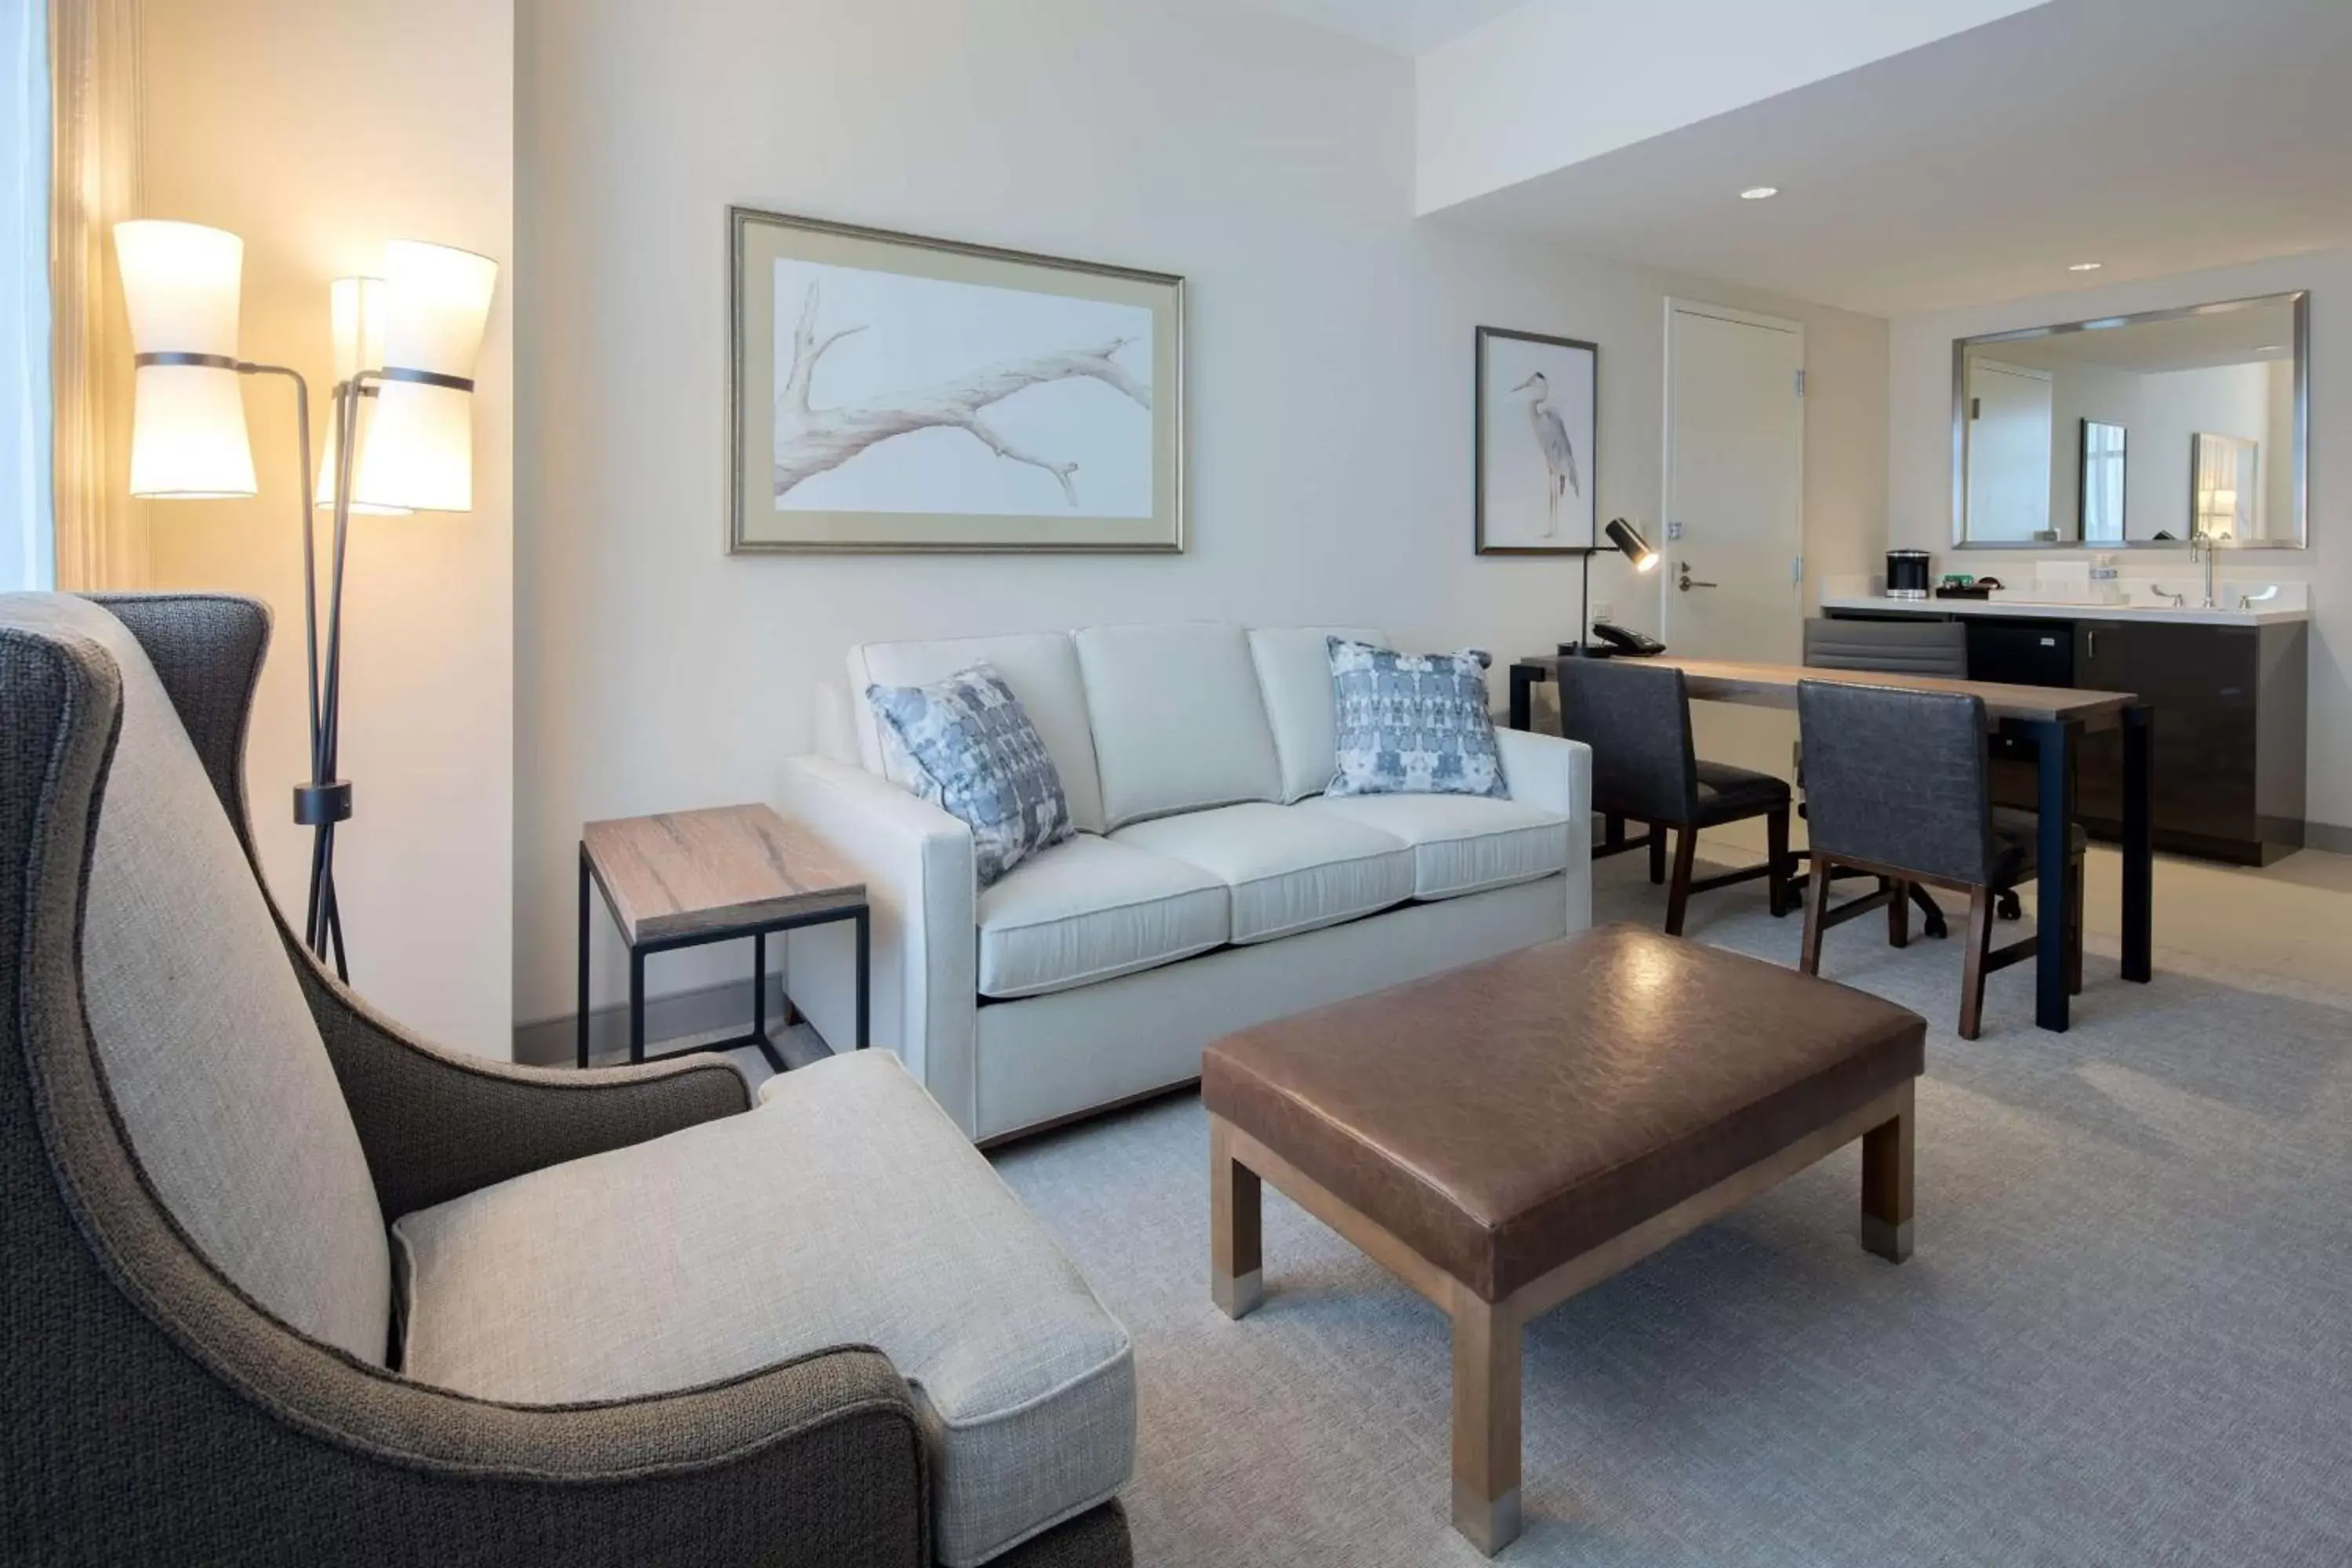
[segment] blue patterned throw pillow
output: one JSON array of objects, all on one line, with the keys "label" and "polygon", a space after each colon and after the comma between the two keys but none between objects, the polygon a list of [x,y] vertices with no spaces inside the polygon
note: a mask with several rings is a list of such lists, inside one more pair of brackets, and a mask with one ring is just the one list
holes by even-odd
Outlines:
[{"label": "blue patterned throw pillow", "polygon": [[883,732],[886,752],[894,742],[909,765],[905,784],[972,828],[977,884],[984,889],[1024,858],[1072,835],[1074,828],[1059,774],[1031,721],[998,672],[984,662],[923,688],[869,685],[865,694]]},{"label": "blue patterned throw pillow", "polygon": [[1451,794],[1507,798],[1489,710],[1483,655],[1475,649],[1443,655],[1412,655],[1335,637],[1327,640],[1335,695],[1336,772],[1325,793],[1332,796],[1391,794]]}]

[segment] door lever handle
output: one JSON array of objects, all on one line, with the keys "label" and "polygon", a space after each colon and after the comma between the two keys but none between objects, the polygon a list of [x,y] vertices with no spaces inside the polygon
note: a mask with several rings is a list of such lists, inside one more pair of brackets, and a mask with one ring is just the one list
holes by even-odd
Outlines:
[{"label": "door lever handle", "polygon": [[1677,584],[1678,591],[1686,593],[1694,588],[1713,588],[1718,586],[1717,583],[1694,580],[1690,574],[1690,569],[1686,563],[1678,563],[1677,569],[1679,575]]}]

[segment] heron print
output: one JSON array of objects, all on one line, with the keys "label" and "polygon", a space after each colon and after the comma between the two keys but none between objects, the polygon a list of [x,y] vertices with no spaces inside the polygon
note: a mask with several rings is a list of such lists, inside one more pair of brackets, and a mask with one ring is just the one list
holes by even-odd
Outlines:
[{"label": "heron print", "polygon": [[1477,336],[1476,548],[1482,552],[1571,552],[1591,547],[1594,535],[1596,349],[1580,342],[1480,327]]},{"label": "heron print", "polygon": [[1549,540],[1558,534],[1559,505],[1564,495],[1573,492],[1581,497],[1574,447],[1560,414],[1549,405],[1549,379],[1539,371],[1529,375],[1515,391],[1532,391],[1528,411],[1545,466],[1546,523],[1542,534]]}]

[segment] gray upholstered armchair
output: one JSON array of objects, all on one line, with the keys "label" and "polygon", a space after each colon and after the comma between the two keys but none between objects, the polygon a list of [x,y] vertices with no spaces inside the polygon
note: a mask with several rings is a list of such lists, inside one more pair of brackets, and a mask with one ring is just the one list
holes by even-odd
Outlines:
[{"label": "gray upholstered armchair", "polygon": [[994,1176],[886,1052],[861,1053],[781,1079],[755,1110],[733,1067],[713,1058],[575,1074],[474,1060],[413,1039],[326,976],[291,935],[254,874],[240,777],[247,718],[269,631],[262,606],[226,596],[0,596],[0,1003],[10,1045],[0,1066],[0,1559],[16,1563],[121,1563],[1127,1564],[1132,1554],[1114,1493],[1133,1462],[1133,1373],[1125,1336]]}]

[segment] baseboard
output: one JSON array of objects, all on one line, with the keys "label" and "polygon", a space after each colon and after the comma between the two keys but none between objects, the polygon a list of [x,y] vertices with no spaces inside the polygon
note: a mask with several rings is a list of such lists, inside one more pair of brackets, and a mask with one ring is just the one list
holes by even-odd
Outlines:
[{"label": "baseboard", "polygon": [[[676,1046],[690,1037],[748,1031],[751,1025],[750,1000],[740,979],[697,989],[646,998],[646,1030],[648,1050]],[[576,1015],[570,1014],[514,1026],[512,1059],[528,1065],[567,1066],[576,1061]],[[628,1038],[627,1006],[623,1003],[591,1009],[589,1032],[592,1054],[625,1051]],[[770,973],[765,982],[768,987],[767,1016],[772,1029],[784,1017],[781,976]]]},{"label": "baseboard", "polygon": [[2309,819],[2305,825],[2304,847],[2341,855],[2352,855],[2352,826],[2320,822]]}]

